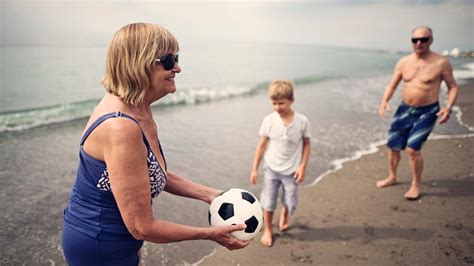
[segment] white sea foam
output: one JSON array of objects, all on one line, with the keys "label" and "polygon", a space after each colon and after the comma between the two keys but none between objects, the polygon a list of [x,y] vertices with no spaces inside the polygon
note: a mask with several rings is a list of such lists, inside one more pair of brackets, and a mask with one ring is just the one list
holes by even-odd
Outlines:
[{"label": "white sea foam", "polygon": [[[99,99],[90,100],[40,108],[29,110],[23,110],[12,112],[0,113],[0,132],[4,132],[19,131],[41,126],[70,121],[87,117],[93,110]],[[157,105],[195,104],[230,98],[246,95],[251,93],[256,89],[251,87],[238,87],[229,86],[221,88],[200,88],[178,91],[174,94],[169,95],[158,102]]]},{"label": "white sea foam", "polygon": [[469,79],[474,78],[474,70],[470,69],[464,70],[466,69],[457,69],[453,71],[454,78],[457,79]]},{"label": "white sea foam", "polygon": [[458,106],[454,106],[453,109],[454,113],[455,111],[455,116],[457,120],[462,126],[466,128],[470,131],[474,131],[474,126],[469,125],[463,122],[462,119],[462,110]]},{"label": "white sea foam", "polygon": [[195,266],[200,264],[208,258],[213,256],[216,253],[217,249],[215,248],[212,252],[202,258],[198,261],[194,263],[190,264],[185,262],[184,266],[185,265],[187,266],[190,265]]},{"label": "white sea foam", "polygon": [[383,145],[387,141],[383,140],[385,141],[380,141],[369,144],[369,149],[365,150],[356,151],[353,156],[348,157],[334,160],[331,164],[332,168],[328,170],[316,178],[313,182],[308,185],[304,186],[306,187],[304,188],[313,186],[320,182],[322,179],[330,174],[335,172],[343,168],[343,164],[352,161],[356,160],[362,157],[362,156],[371,154],[375,153],[379,150],[379,146]]},{"label": "white sea foam", "polygon": [[474,62],[472,62],[464,64],[460,67],[462,68],[471,69],[469,70],[474,70]]},{"label": "white sea foam", "polygon": [[458,68],[453,71],[453,74],[456,79],[470,79],[474,78],[474,62],[466,63],[462,65]]},{"label": "white sea foam", "polygon": [[70,121],[88,116],[89,115],[98,101],[94,100],[73,103],[47,107],[23,111],[4,113],[0,113],[0,132],[18,131],[32,128],[40,126]]},{"label": "white sea foam", "polygon": [[199,88],[184,90],[177,91],[177,92],[162,99],[157,105],[164,105],[187,104],[193,104],[207,102],[215,100],[230,98],[245,95],[250,93],[254,90],[250,87],[236,87],[229,86],[221,88]]}]

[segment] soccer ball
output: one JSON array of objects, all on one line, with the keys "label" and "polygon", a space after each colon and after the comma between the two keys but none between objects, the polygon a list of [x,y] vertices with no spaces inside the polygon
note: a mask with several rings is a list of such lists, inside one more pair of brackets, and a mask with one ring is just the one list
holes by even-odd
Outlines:
[{"label": "soccer ball", "polygon": [[246,224],[246,229],[241,231],[234,231],[231,235],[242,240],[250,240],[259,232],[262,226],[262,208],[259,202],[253,194],[245,190],[236,188],[232,188],[220,194],[211,202],[208,215],[210,226],[221,226],[237,224]]}]

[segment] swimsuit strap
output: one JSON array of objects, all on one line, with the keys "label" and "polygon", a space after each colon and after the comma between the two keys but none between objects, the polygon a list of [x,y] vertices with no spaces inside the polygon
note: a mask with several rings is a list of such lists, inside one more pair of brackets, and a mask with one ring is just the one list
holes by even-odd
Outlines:
[{"label": "swimsuit strap", "polygon": [[[135,122],[140,128],[142,133],[143,139],[147,148],[150,149],[150,146],[148,141],[140,125],[136,119],[131,116],[126,114],[119,111],[115,112],[113,112],[105,114],[98,118],[87,130],[83,136],[81,140],[80,145],[81,147],[83,145],[85,141],[95,128],[101,124],[101,123],[110,118],[118,117],[122,117],[127,118]],[[161,145],[160,147],[160,153],[161,151]]]},{"label": "swimsuit strap", "polygon": [[166,159],[163,152],[162,147],[160,142],[158,143],[159,145],[160,153],[161,153],[165,166],[165,170],[167,170],[167,164]]}]

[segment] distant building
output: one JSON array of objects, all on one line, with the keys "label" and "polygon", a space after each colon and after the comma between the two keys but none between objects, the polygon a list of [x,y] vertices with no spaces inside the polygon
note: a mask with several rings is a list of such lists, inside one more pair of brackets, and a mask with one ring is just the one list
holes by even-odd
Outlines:
[{"label": "distant building", "polygon": [[450,55],[454,57],[459,57],[461,53],[461,52],[458,48],[454,48],[450,51]]},{"label": "distant building", "polygon": [[458,48],[454,48],[450,50],[444,50],[440,53],[444,56],[459,57],[474,57],[474,50],[461,50]]}]

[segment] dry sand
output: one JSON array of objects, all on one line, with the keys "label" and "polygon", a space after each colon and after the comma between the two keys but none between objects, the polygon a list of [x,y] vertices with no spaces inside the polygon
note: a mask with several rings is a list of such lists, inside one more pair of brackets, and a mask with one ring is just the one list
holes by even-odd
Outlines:
[{"label": "dry sand", "polygon": [[[375,187],[375,183],[378,179],[385,178],[387,173],[387,161],[386,148],[381,146],[378,152],[344,164],[342,169],[327,176],[315,186],[301,190],[298,208],[292,219],[292,225],[289,231],[281,234],[274,224],[275,239],[273,247],[267,248],[260,244],[261,232],[247,248],[236,251],[229,251],[221,247],[211,256],[202,261],[200,265],[301,265],[306,264],[331,265],[474,265],[474,137],[430,140],[424,145],[425,168],[422,181],[422,197],[415,201],[407,201],[403,196],[409,186],[411,178],[407,156],[403,155],[398,174],[400,180],[397,185],[381,189]],[[457,104],[463,112],[462,121],[472,127],[474,126],[474,80],[461,87]]]}]

